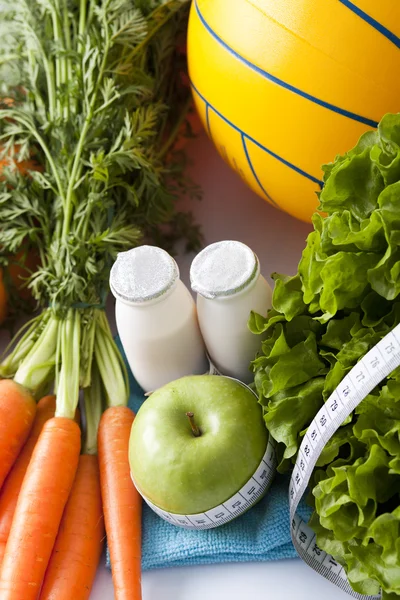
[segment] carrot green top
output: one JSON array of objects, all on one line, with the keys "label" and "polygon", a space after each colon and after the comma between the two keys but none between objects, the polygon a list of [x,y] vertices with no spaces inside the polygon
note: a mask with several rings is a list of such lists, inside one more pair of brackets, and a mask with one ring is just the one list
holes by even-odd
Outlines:
[{"label": "carrot green top", "polygon": [[[126,404],[128,395],[126,370],[108,325],[104,310],[110,267],[118,253],[139,244],[144,235],[154,235],[159,243],[172,241],[183,233],[193,247],[199,238],[189,216],[175,212],[175,190],[182,189],[182,165],[166,163],[165,158],[185,117],[191,90],[182,86],[181,69],[185,60],[177,51],[177,39],[185,32],[190,2],[183,0],[59,0],[3,0],[2,7],[3,37],[0,41],[0,77],[2,84],[0,107],[1,151],[10,163],[10,169],[5,168],[0,183],[1,250],[5,255],[14,254],[27,236],[38,252],[41,266],[26,281],[43,311],[19,336],[10,354],[0,366],[0,376],[13,378],[38,396],[53,386],[57,397],[57,416],[74,417],[80,390],[91,386],[92,368],[95,363],[109,404]],[[39,169],[26,176],[13,167],[16,162],[33,157]],[[167,222],[172,224],[164,236],[159,226]]]}]

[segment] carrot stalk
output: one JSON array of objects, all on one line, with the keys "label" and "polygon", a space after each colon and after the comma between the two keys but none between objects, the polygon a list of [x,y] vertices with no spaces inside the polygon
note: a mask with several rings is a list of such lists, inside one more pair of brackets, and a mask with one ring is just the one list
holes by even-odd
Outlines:
[{"label": "carrot stalk", "polygon": [[54,417],[55,409],[55,396],[46,396],[40,400],[37,406],[36,418],[27,441],[19,455],[13,467],[4,483],[0,497],[0,544],[6,543],[8,538],[16,505],[23,481],[26,472],[36,444],[45,422],[52,417]]},{"label": "carrot stalk", "polygon": [[82,454],[79,460],[79,464],[72,490],[63,516],[55,544],[46,573],[39,600],[88,600],[95,577],[97,568],[102,552],[105,536],[100,487],[98,459],[96,455]]},{"label": "carrot stalk", "polygon": [[15,511],[2,565],[0,571],[0,599],[5,600],[36,600],[39,593],[54,545],[64,509],[72,487],[78,465],[81,441],[80,429],[76,422],[71,419],[60,417],[55,417],[46,422],[35,448],[25,476]]},{"label": "carrot stalk", "polygon": [[134,414],[129,408],[122,406],[112,406],[105,411],[100,422],[98,441],[101,488],[107,537],[109,547],[115,596],[115,600],[141,600],[141,499],[132,482],[128,458],[129,440],[131,428],[134,418]]},{"label": "carrot stalk", "polygon": [[0,489],[1,489],[5,479],[17,458],[27,438],[32,427],[36,411],[36,404],[31,394],[20,385],[11,380],[2,380],[0,383]]},{"label": "carrot stalk", "polygon": [[26,323],[11,340],[3,352],[3,357],[0,366],[0,375],[5,378],[9,378],[14,377],[20,363],[29,353],[32,348],[37,337],[36,332],[41,329],[41,324],[46,320],[47,314],[41,313],[40,318],[36,317]]},{"label": "carrot stalk", "polygon": [[60,323],[58,319],[50,318],[46,314],[45,324],[42,331],[29,352],[24,358],[20,364],[14,376],[14,381],[23,385],[28,389],[35,391],[42,388],[52,377],[55,362],[54,358],[57,344],[57,338],[59,331]]}]

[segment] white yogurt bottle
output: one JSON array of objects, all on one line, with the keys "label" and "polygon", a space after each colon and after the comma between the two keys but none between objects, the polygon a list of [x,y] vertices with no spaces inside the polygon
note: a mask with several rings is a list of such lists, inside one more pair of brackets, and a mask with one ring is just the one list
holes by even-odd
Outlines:
[{"label": "white yogurt bottle", "polygon": [[190,277],[192,289],[197,293],[197,309],[200,328],[211,360],[221,374],[237,378],[245,383],[251,382],[253,378],[249,366],[262,344],[262,337],[251,333],[247,325],[252,310],[264,316],[271,307],[272,299],[272,289],[261,274],[258,258],[249,247],[239,241],[221,241],[208,246],[196,256],[191,265]]},{"label": "white yogurt bottle", "polygon": [[119,254],[111,270],[110,277],[111,290],[116,299],[116,320],[118,332],[130,367],[135,378],[144,391],[149,392],[185,375],[196,374],[204,374],[209,368],[204,345],[198,323],[195,303],[190,292],[180,279],[178,266],[173,258],[165,251],[157,247],[145,245]]}]

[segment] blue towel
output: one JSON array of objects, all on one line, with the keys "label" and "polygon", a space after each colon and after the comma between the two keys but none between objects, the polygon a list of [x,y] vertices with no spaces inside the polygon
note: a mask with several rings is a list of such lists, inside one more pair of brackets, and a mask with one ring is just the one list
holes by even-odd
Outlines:
[{"label": "blue towel", "polygon": [[[289,523],[288,490],[289,480],[287,476],[276,475],[271,487],[264,498],[250,510],[235,520],[217,528],[201,531],[188,530],[173,525],[161,519],[144,503],[143,508],[142,565],[143,570],[167,567],[232,562],[267,561],[296,557],[297,554],[291,542]],[[143,392],[129,372],[131,393],[129,405],[136,414],[144,400]],[[299,514],[306,520],[310,514],[310,509],[303,502],[299,509]]]}]

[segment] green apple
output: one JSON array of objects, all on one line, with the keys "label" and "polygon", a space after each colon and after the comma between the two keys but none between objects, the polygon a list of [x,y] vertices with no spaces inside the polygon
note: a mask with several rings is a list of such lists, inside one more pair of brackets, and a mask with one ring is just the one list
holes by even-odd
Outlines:
[{"label": "green apple", "polygon": [[259,466],[267,447],[268,435],[264,422],[261,407],[252,391],[237,381],[226,377],[206,375],[184,377],[160,388],[147,399],[138,412],[131,431],[129,457],[132,477],[140,493],[158,508],[171,513],[186,515],[202,513],[215,507],[232,497],[251,477]]}]

